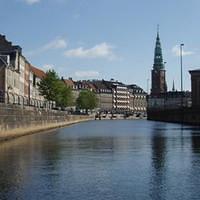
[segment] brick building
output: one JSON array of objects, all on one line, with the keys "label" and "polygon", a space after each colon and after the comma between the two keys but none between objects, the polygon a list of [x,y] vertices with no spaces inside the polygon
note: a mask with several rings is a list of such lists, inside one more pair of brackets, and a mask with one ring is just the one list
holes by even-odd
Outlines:
[{"label": "brick building", "polygon": [[152,82],[151,91],[151,95],[161,95],[159,94],[167,92],[167,86],[165,78],[165,72],[166,74],[165,67],[163,61],[162,51],[160,39],[159,34],[159,32],[157,32],[156,45],[155,44],[154,58],[154,62],[152,72]]}]

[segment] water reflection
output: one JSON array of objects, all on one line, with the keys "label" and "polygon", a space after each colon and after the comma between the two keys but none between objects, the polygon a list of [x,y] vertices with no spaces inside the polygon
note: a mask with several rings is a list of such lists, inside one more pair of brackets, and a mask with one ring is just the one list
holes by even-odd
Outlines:
[{"label": "water reflection", "polygon": [[39,199],[46,200],[53,199],[57,200],[62,199],[78,200],[87,199],[106,199],[117,200],[142,199],[163,200],[180,199],[184,200],[191,199],[198,199],[199,188],[197,187],[200,183],[200,129],[187,126],[182,128],[180,125],[145,121],[113,121],[99,121],[84,123],[74,126],[43,134],[38,134],[20,138],[12,141],[1,143],[0,148],[0,199],[7,200],[17,199],[24,200],[28,199],[33,200]]},{"label": "water reflection", "polygon": [[200,154],[200,130],[198,129],[192,129],[191,133],[192,147],[193,153],[198,154]]},{"label": "water reflection", "polygon": [[166,125],[165,123],[161,123],[159,124],[155,124],[152,129],[151,139],[152,157],[152,171],[151,175],[152,175],[150,184],[152,187],[150,197],[151,195],[152,199],[159,200],[165,199],[165,187],[164,189],[165,183],[164,185],[165,177],[165,166],[166,160],[165,162],[166,156],[166,142],[165,131]]},{"label": "water reflection", "polygon": [[[0,148],[0,199],[23,199],[22,190],[27,185],[31,182],[34,175],[32,170],[35,166],[39,164],[40,165],[36,167],[38,167],[42,165],[46,167],[47,166],[51,165],[51,166],[55,164],[56,159],[52,159],[58,151],[56,147],[59,147],[59,144],[56,145],[56,141],[52,141],[53,145],[52,149],[50,143],[46,144],[46,146],[44,140],[40,140],[40,137],[44,137],[39,134],[39,135],[23,137],[9,141],[1,143]],[[47,162],[52,162],[51,164]]]},{"label": "water reflection", "polygon": [[166,124],[162,123],[161,122],[158,129],[158,125],[154,126],[153,127],[151,139],[152,140],[151,144],[152,150],[152,164],[155,170],[158,171],[162,171],[162,170],[164,167],[165,161],[166,147],[166,143],[165,130]]}]

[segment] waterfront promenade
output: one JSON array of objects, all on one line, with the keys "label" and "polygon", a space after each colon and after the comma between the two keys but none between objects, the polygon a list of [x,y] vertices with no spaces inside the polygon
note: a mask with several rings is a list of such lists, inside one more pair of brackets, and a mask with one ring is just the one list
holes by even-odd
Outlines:
[{"label": "waterfront promenade", "polygon": [[59,128],[73,124],[90,120],[99,119],[138,119],[142,118],[142,115],[137,115],[127,116],[123,114],[101,114],[96,117],[94,113],[89,115],[83,114],[69,114],[68,112],[56,110],[32,107],[23,107],[19,105],[6,104],[2,103],[0,105],[0,141],[10,139],[17,137],[35,133],[42,131],[46,131],[52,129]]}]

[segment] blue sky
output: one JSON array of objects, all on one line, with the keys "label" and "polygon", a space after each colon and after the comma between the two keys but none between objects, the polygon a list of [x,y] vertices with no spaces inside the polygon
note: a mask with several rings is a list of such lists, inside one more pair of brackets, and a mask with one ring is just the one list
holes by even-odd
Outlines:
[{"label": "blue sky", "polygon": [[[109,79],[113,78],[126,83],[135,83],[147,90],[147,81],[150,77],[153,61],[157,24],[160,24],[160,35],[164,61],[166,61],[166,75],[168,86],[168,90],[172,88],[173,79],[175,82],[176,89],[180,89],[180,66],[179,45],[184,42],[183,63],[183,71],[184,89],[190,90],[190,76],[187,70],[200,68],[200,30],[199,26],[200,14],[199,10],[200,6],[199,0],[132,0],[0,0],[0,17],[1,29],[0,33],[6,35],[7,39],[19,45],[23,48],[23,53],[33,65],[45,69],[54,68],[60,75],[66,78],[71,77],[76,80],[79,79]],[[149,89],[151,84],[149,80]]]}]

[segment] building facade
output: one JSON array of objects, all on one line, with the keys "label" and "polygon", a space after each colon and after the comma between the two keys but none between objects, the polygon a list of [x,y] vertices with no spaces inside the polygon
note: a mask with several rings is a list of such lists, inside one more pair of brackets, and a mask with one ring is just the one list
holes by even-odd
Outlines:
[{"label": "building facade", "polygon": [[149,96],[148,103],[148,109],[155,110],[153,109],[158,109],[162,110],[165,109],[177,109],[183,107],[191,107],[192,103],[191,98],[191,92],[187,91],[186,92],[174,91],[171,91],[164,93],[158,96]]},{"label": "building facade", "polygon": [[118,81],[114,81],[113,79],[109,81],[105,80],[91,80],[74,81],[71,79],[63,79],[63,80],[67,86],[72,88],[74,99],[74,103],[78,97],[81,90],[88,90],[92,91],[96,94],[97,100],[97,110],[101,112],[108,113],[112,112],[113,113],[122,113],[131,112],[133,113],[142,112],[142,113],[146,112],[147,103],[146,100],[146,94],[143,89],[134,84],[132,85],[126,85]]},{"label": "building facade", "polygon": [[30,91],[29,98],[32,99],[33,102],[31,102],[32,105],[34,101],[43,101],[45,100],[43,96],[41,95],[40,95],[39,91],[38,84],[41,80],[43,78],[46,76],[45,72],[40,69],[35,67],[31,65],[30,67],[29,78],[29,89]]},{"label": "building facade", "polygon": [[122,113],[130,111],[130,94],[126,85],[122,83],[117,81],[112,80],[110,81],[104,81],[105,84],[108,89],[112,90],[112,111],[118,113]]},{"label": "building facade", "polygon": [[125,112],[134,113],[142,113],[146,112],[147,103],[146,98],[146,94],[143,89],[138,86],[134,84],[130,85],[126,85],[120,82],[112,80],[110,81],[101,80],[103,81],[99,81],[99,88],[97,87],[96,93],[98,94],[99,98],[99,103],[101,110],[106,110],[111,111],[117,113],[127,113]]},{"label": "building facade", "polygon": [[94,80],[96,81],[92,81],[93,86],[94,84],[96,96],[97,97],[98,105],[97,109],[101,112],[112,112],[113,108],[113,97],[112,88],[107,87],[107,86],[104,82],[104,80],[100,81],[102,80]]},{"label": "building facade", "polygon": [[130,94],[130,111],[134,112],[135,113],[141,112],[144,113],[146,112],[147,104],[147,94],[143,89],[138,86],[134,84],[127,86]]},{"label": "building facade", "polygon": [[191,83],[192,99],[192,107],[200,108],[200,69],[196,69],[198,70],[193,70],[189,71],[191,75]]},{"label": "building facade", "polygon": [[118,113],[129,111],[130,111],[130,94],[127,87],[124,85],[120,83],[115,82],[117,83],[113,83],[113,109]]},{"label": "building facade", "polygon": [[44,97],[40,95],[37,84],[46,74],[41,70],[32,66],[22,54],[22,48],[19,46],[13,45],[12,42],[9,42],[4,35],[0,35],[0,98],[1,102],[5,102],[14,104],[25,105],[32,105],[39,104],[38,101],[44,101]]},{"label": "building facade", "polygon": [[26,78],[25,80],[25,73],[27,62],[26,58],[22,55],[22,50],[20,46],[13,45],[11,42],[7,41],[6,37],[4,35],[0,35],[0,78],[1,76],[0,87],[1,93],[5,94],[4,95],[4,101],[9,101],[10,103],[19,104],[23,103],[25,95],[26,95],[25,85],[29,84],[27,80]]}]

